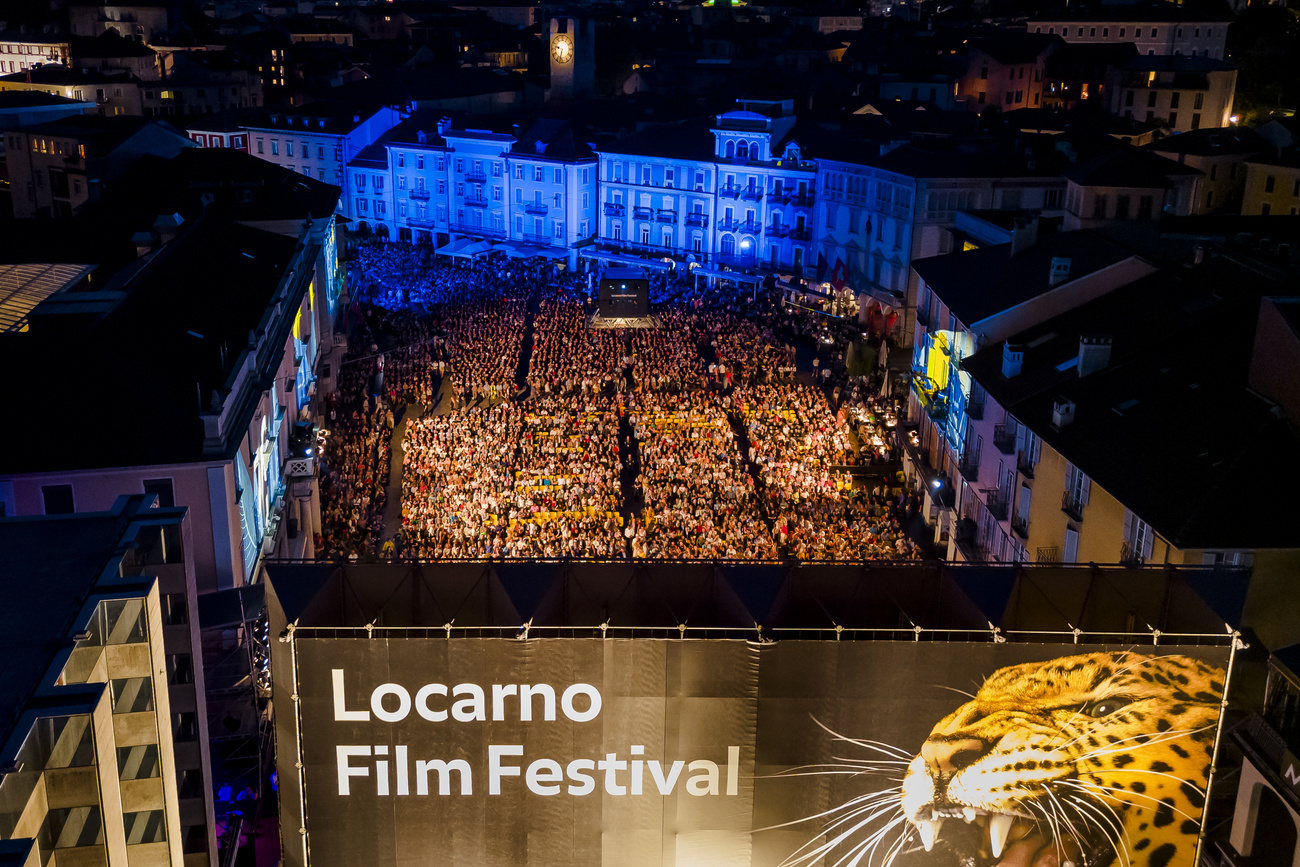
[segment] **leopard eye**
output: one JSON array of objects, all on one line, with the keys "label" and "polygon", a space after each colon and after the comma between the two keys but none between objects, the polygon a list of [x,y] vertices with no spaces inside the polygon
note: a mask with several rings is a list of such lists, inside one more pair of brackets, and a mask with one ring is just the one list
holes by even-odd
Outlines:
[{"label": "leopard eye", "polygon": [[1099,718],[1111,715],[1132,703],[1130,699],[1116,697],[1099,700],[1089,703],[1083,707],[1083,711],[1088,715],[1094,718]]}]

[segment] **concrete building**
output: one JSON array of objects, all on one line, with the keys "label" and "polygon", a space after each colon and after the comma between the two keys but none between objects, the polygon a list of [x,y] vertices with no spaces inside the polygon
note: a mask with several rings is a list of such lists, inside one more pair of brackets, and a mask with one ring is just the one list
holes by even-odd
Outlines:
[{"label": "concrete building", "polygon": [[168,4],[160,2],[139,2],[118,4],[110,2],[72,5],[68,10],[69,23],[73,35],[95,37],[107,30],[114,30],[121,36],[137,38],[146,43],[168,32],[171,24]]},{"label": "concrete building", "polygon": [[1004,111],[1041,107],[1048,61],[1063,44],[1059,37],[1017,33],[974,39],[967,45],[967,72],[958,80],[958,100],[963,103],[967,111],[980,112],[995,106]]},{"label": "concrete building", "polygon": [[194,144],[169,125],[147,121],[142,118],[71,116],[6,132],[6,161],[11,185],[14,216],[19,218],[71,216],[98,197],[104,184],[122,175],[140,157],[147,154],[169,157]]},{"label": "concrete building", "polygon": [[1113,221],[1158,222],[1162,216],[1184,216],[1194,213],[1200,202],[1199,192],[1202,175],[1200,170],[1148,151],[1123,145],[1070,167],[1064,174],[1067,183],[1065,201],[1065,228],[1069,230],[1097,227]]},{"label": "concrete building", "polygon": [[[1300,479],[1296,431],[1289,422],[1300,411],[1286,362],[1300,357],[1294,299],[1269,301],[1268,294],[1293,288],[1274,262],[1260,263],[1248,254],[1203,244],[1187,267],[1171,267],[1128,282],[1095,299],[984,344],[961,362],[961,369],[985,394],[982,458],[961,471],[956,512],[964,523],[949,552],[963,559],[1254,565],[1248,612],[1266,646],[1290,633],[1290,618],[1275,615],[1300,561],[1300,547],[1290,527],[1299,513],[1291,492]],[[1271,455],[1268,472],[1252,473],[1239,470],[1257,454]],[[1221,506],[1227,501],[1249,501],[1254,507],[1237,516]],[[1226,413],[1234,420],[1230,430],[1205,421],[1212,413]]]},{"label": "concrete building", "polygon": [[0,29],[0,73],[12,73],[25,72],[29,69],[48,64],[68,66],[70,62],[70,38],[67,34],[40,32],[28,32],[29,28],[18,28]]},{"label": "concrete building", "polygon": [[1264,215],[1300,215],[1300,152],[1292,150],[1273,156],[1257,156],[1245,162],[1245,178],[1240,212],[1243,216]]},{"label": "concrete building", "polygon": [[[265,121],[245,124],[249,139],[249,152],[259,158],[327,184],[343,187],[345,167],[365,148],[398,123],[399,116],[396,110],[386,107],[315,103],[304,107],[270,114]],[[340,213],[352,219],[364,219],[354,211],[356,198],[345,195],[339,198]]]},{"label": "concrete building", "polygon": [[1150,121],[1160,119],[1168,130],[1178,132],[1230,126],[1238,68],[1226,61],[1202,57],[1174,56],[1138,56],[1116,71],[1109,92],[1109,105],[1112,115]]},{"label": "concrete building", "polygon": [[2,615],[7,645],[0,697],[4,704],[0,734],[4,810],[0,814],[0,835],[6,864],[42,863],[198,867],[215,864],[216,852],[206,750],[207,725],[201,664],[196,666],[197,618],[189,525],[183,509],[159,506],[154,495],[122,496],[103,512],[52,517],[0,519],[0,541],[6,553],[7,600]]},{"label": "concrete building", "polygon": [[1077,9],[1065,17],[1032,17],[1026,22],[1029,33],[1055,35],[1070,43],[1133,43],[1140,54],[1150,56],[1172,56],[1179,55],[1224,59],[1229,21],[1221,16],[1198,14],[1173,3],[1146,2],[1133,4],[1105,4]]},{"label": "concrete building", "polygon": [[1192,209],[1192,214],[1241,213],[1247,178],[1247,161],[1261,157],[1270,148],[1265,140],[1250,129],[1229,128],[1225,129],[1206,129],[1163,138],[1146,146],[1148,150],[1201,172],[1196,200]]},{"label": "concrete building", "polygon": [[[337,189],[289,175],[232,150],[190,148],[174,160],[143,160],[121,186],[131,192],[88,209],[67,233],[97,247],[84,252],[33,237],[10,250],[25,257],[9,267],[17,272],[58,252],[81,266],[11,315],[25,330],[0,334],[0,357],[40,374],[6,382],[3,400],[32,408],[63,399],[63,384],[77,381],[80,412],[98,421],[93,430],[74,425],[43,430],[7,453],[0,468],[0,498],[7,514],[49,514],[106,509],[120,494],[154,491],[189,510],[194,543],[190,550],[201,592],[254,581],[261,558],[275,551],[310,556],[320,516],[313,458],[290,450],[290,439],[318,389],[318,379],[336,367],[333,330],[341,288],[334,217]],[[124,393],[121,381],[137,385]]]},{"label": "concrete building", "polygon": [[60,66],[48,65],[32,69],[25,73],[6,74],[0,77],[0,91],[40,92],[80,101],[93,101],[96,105],[94,112],[102,116],[143,116],[142,89],[140,80],[128,73],[109,73],[72,69]]}]

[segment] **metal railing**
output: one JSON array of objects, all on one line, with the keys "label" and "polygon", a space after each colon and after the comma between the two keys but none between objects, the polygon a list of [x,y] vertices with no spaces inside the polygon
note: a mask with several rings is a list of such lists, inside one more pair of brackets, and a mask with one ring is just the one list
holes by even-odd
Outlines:
[{"label": "metal railing", "polygon": [[620,217],[625,216],[626,210],[625,205],[618,203],[613,203],[607,202],[603,204],[603,212],[605,216]]},{"label": "metal railing", "polygon": [[967,415],[970,420],[984,420],[985,401],[982,397],[981,399],[973,401],[967,403]]},{"label": "metal railing", "polygon": [[633,206],[633,218],[639,220],[653,220],[653,208],[642,206]]},{"label": "metal railing", "polygon": [[484,197],[466,196],[464,203],[466,207],[482,208],[486,208],[489,204],[488,200]]},{"label": "metal railing", "polygon": [[718,192],[720,196],[728,198],[738,198],[745,188],[734,184],[724,184],[719,187]]},{"label": "metal railing", "polygon": [[484,182],[487,180],[487,176],[484,170],[480,169],[469,169],[464,174],[465,180],[472,182]]},{"label": "metal railing", "polygon": [[1013,514],[1010,519],[1010,525],[1013,532],[1024,540],[1028,540],[1028,532],[1027,527],[1028,523],[1028,519],[1017,514]]},{"label": "metal railing", "polygon": [[544,203],[535,201],[525,203],[523,209],[526,214],[544,216],[549,212],[549,206]]},{"label": "metal railing", "polygon": [[740,198],[751,201],[760,201],[764,196],[764,191],[756,187],[743,189],[740,195]]},{"label": "metal railing", "polygon": [[789,237],[793,240],[798,241],[810,241],[812,236],[811,229],[806,226],[802,228],[795,228],[789,233]]},{"label": "metal railing", "polygon": [[1035,462],[1032,457],[1022,450],[1017,453],[1017,470],[1027,479],[1033,480],[1034,476]]},{"label": "metal railing", "polygon": [[1036,550],[1035,562],[1046,563],[1051,563],[1060,562],[1061,556],[1061,549],[1057,546],[1039,547]]},{"label": "metal railing", "polygon": [[968,446],[966,453],[958,463],[958,472],[969,482],[976,482],[978,478],[979,466],[981,458],[981,449],[977,448],[972,449]]},{"label": "metal railing", "polygon": [[1082,515],[1084,504],[1081,498],[1067,490],[1063,492],[1061,508],[1069,517],[1076,521],[1082,521]]},{"label": "metal railing", "polygon": [[676,224],[677,219],[677,213],[675,210],[667,209],[659,209],[656,213],[656,221],[662,223]]},{"label": "metal railing", "polygon": [[703,228],[707,228],[709,224],[709,219],[708,215],[701,213],[695,213],[694,212],[686,214],[686,225],[690,227]]},{"label": "metal railing", "polygon": [[985,503],[986,507],[995,520],[1002,521],[1006,521],[1009,511],[1009,498],[1005,497],[996,489],[987,489]]},{"label": "metal railing", "polygon": [[1133,565],[1139,565],[1144,563],[1144,558],[1140,550],[1136,549],[1127,539],[1121,542],[1119,558],[1120,564]]},{"label": "metal railing", "polygon": [[994,427],[994,444],[998,451],[1004,455],[1009,455],[1016,454],[1016,430],[1015,426],[1002,424]]},{"label": "metal railing", "polygon": [[740,224],[739,220],[733,217],[734,218],[724,218],[718,221],[717,228],[726,231],[733,231],[739,228]]},{"label": "metal railing", "polygon": [[417,228],[432,228],[437,225],[437,221],[432,217],[411,216],[406,219],[409,226]]},{"label": "metal railing", "polygon": [[409,198],[417,200],[428,200],[431,196],[429,189],[414,189],[409,192]]}]

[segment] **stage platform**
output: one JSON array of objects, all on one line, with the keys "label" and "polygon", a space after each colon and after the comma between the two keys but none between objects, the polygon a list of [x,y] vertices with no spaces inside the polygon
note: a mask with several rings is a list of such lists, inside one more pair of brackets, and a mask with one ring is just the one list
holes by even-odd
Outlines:
[{"label": "stage platform", "polygon": [[643,317],[627,317],[617,318],[603,317],[598,310],[588,315],[587,324],[589,328],[598,329],[641,328],[662,328],[662,323],[657,314],[653,313]]}]

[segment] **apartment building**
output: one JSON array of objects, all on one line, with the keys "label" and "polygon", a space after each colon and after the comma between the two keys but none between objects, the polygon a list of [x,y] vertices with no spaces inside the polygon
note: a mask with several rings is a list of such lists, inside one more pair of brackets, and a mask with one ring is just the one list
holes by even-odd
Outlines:
[{"label": "apartment building", "polygon": [[1191,56],[1224,59],[1229,20],[1215,15],[1198,14],[1173,3],[1149,2],[1132,4],[1106,4],[1075,9],[1065,17],[1033,17],[1026,22],[1028,31],[1035,34],[1055,35],[1070,43],[1132,43],[1143,56]]},{"label": "apartment building", "polygon": [[1201,175],[1192,214],[1241,214],[1248,173],[1247,161],[1259,158],[1270,150],[1268,143],[1253,130],[1232,127],[1224,129],[1204,129],[1163,138],[1146,146],[1145,149],[1199,171]]},{"label": "apartment building", "polygon": [[1205,57],[1175,56],[1138,56],[1114,71],[1109,91],[1109,110],[1114,116],[1161,122],[1171,132],[1184,132],[1210,127],[1217,128],[1229,126],[1233,111],[1237,73],[1236,66],[1224,60]]},{"label": "apartment building", "polygon": [[1240,212],[1243,216],[1264,215],[1300,215],[1300,152],[1291,150],[1267,156],[1255,156],[1245,162],[1245,175]]},{"label": "apartment building", "polygon": [[1051,57],[1063,44],[1060,37],[1020,33],[973,39],[967,46],[967,66],[965,74],[958,80],[958,99],[968,111],[979,113],[994,106],[1004,111],[1042,107],[1047,67]]},{"label": "apartment building", "polygon": [[7,597],[2,616],[9,641],[0,689],[4,710],[0,727],[0,762],[4,766],[0,834],[7,863],[198,867],[215,863],[216,850],[206,751],[206,722],[201,665],[196,665],[197,621],[189,529],[184,509],[159,507],[155,496],[121,497],[106,511],[79,515],[0,519],[0,541],[6,552]]},{"label": "apartment building", "polygon": [[[1256,264],[1246,255],[1202,246],[1187,267],[1169,267],[1128,282],[1095,299],[980,346],[961,361],[961,369],[986,396],[982,423],[967,437],[983,437],[982,456],[975,471],[964,470],[955,509],[963,528],[953,536],[952,553],[960,559],[1250,565],[1254,566],[1249,611],[1266,645],[1291,630],[1288,621],[1273,614],[1300,561],[1300,549],[1290,525],[1300,513],[1290,493],[1300,480],[1300,460],[1296,460],[1296,393],[1286,365],[1300,357],[1294,298],[1269,297],[1292,289],[1273,264]],[[1266,473],[1245,469],[1259,453],[1271,456]],[[1250,503],[1239,511],[1227,503]]]},{"label": "apartment building", "polygon": [[65,34],[29,31],[26,27],[0,29],[0,73],[16,73],[47,64],[70,65],[70,37]]},{"label": "apartment building", "polygon": [[1082,160],[1063,172],[1066,183],[1064,225],[1067,230],[1098,227],[1113,221],[1132,221],[1151,224],[1159,221],[1164,216],[1184,216],[1194,213],[1200,202],[1200,185],[1203,175],[1198,168],[1165,157],[1155,152],[1128,146],[1111,148],[1096,156]]}]

